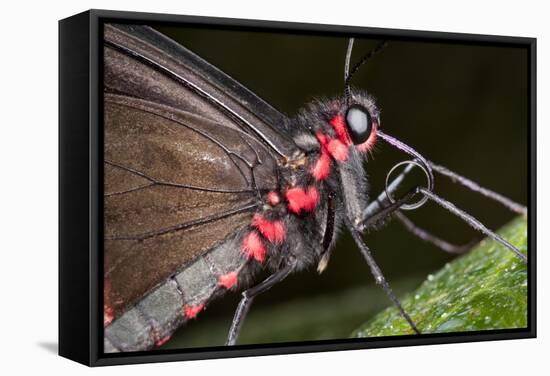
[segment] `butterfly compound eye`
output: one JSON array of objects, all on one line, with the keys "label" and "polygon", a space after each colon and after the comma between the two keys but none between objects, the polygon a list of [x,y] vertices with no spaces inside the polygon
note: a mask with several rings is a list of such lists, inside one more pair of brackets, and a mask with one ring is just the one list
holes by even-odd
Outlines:
[{"label": "butterfly compound eye", "polygon": [[371,116],[366,108],[360,105],[355,104],[350,106],[346,114],[346,121],[349,133],[352,140],[355,145],[361,144],[368,140],[373,128]]}]

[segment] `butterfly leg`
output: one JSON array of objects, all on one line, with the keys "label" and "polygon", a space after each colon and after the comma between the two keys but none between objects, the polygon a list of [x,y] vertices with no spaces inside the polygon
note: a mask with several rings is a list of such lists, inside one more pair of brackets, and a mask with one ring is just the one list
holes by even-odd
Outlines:
[{"label": "butterfly leg", "polygon": [[[382,196],[365,210],[364,213],[368,213],[369,216],[358,222],[354,227],[348,219],[347,226],[371,270],[371,272],[375,279],[376,283],[380,285],[397,308],[402,316],[409,324],[415,333],[420,334],[421,333],[412,319],[402,306],[400,302],[393,292],[372,255],[369,249],[362,239],[362,232],[366,229],[373,226],[394,213],[400,213],[399,209],[411,199],[416,193],[422,192],[419,187],[410,191],[392,203],[386,200],[387,207],[382,205],[384,205]],[[430,234],[428,234],[430,240],[439,239]],[[420,229],[413,224],[415,231]]]},{"label": "butterfly leg", "polygon": [[474,229],[481,232],[487,236],[500,243],[510,250],[519,258],[524,262],[527,262],[527,257],[520,250],[497,234],[489,229],[473,216],[458,208],[450,202],[437,195],[431,191],[424,188],[419,188],[420,192],[422,193],[432,201],[444,208],[468,224]]},{"label": "butterfly leg", "polygon": [[372,275],[375,279],[376,283],[380,285],[397,308],[404,319],[405,319],[416,334],[421,334],[421,333],[412,319],[402,306],[400,302],[393,292],[387,281],[383,275],[381,270],[374,259],[369,249],[362,239],[362,235],[348,220],[347,226],[352,236],[371,270]]},{"label": "butterfly leg", "polygon": [[[447,242],[429,233],[425,230],[418,227],[402,213],[398,211],[399,205],[390,205],[384,208],[384,205],[390,202],[385,190],[375,200],[374,199],[362,213],[362,219],[357,223],[361,231],[375,224],[383,219],[383,213],[386,212],[386,217],[396,211],[396,218],[402,223],[404,227],[414,235],[425,241],[430,242],[446,252],[456,254],[464,253],[472,246],[475,241],[470,242],[464,245],[455,245]],[[421,187],[417,187],[417,192],[421,193],[428,199],[436,203],[463,220],[473,228],[492,238],[505,246],[517,255],[521,260],[526,261],[527,259],[519,250],[497,234],[490,230],[474,217],[458,208],[450,202],[436,195],[432,190]],[[528,209],[499,194],[481,186],[474,182],[444,167],[428,162],[434,171],[449,178],[454,182],[462,185],[471,190],[480,194],[501,204],[514,212],[525,215]],[[388,187],[390,192],[397,188],[404,178],[414,168],[411,163],[400,175],[396,177]]]},{"label": "butterfly leg", "polygon": [[[458,208],[453,204],[437,195],[428,189],[420,187],[414,191],[421,193],[437,204],[461,219],[473,228],[503,245],[513,252],[519,258],[526,263],[527,257],[524,255],[513,245],[494,232],[489,229],[473,216]],[[364,212],[364,217],[356,223],[356,229],[362,231],[377,224],[383,219],[395,212],[405,203],[410,199],[412,191],[409,194],[405,195],[400,199],[385,207],[382,207],[381,201],[377,200],[372,202]],[[423,233],[428,236],[426,240],[431,241],[442,240],[426,232]],[[414,229],[420,229],[415,226]]]},{"label": "butterfly leg", "polygon": [[255,286],[246,290],[242,293],[242,297],[236,310],[232,322],[231,327],[227,336],[226,345],[235,345],[237,341],[241,327],[247,315],[254,298],[260,294],[268,290],[273,286],[285,279],[294,269],[296,263],[292,262],[287,264],[276,272]]},{"label": "butterfly leg", "polygon": [[[398,204],[385,207],[382,206],[383,195],[385,195],[384,191],[381,196],[380,196],[368,206],[364,213],[366,217],[360,224],[359,228],[363,231],[388,218],[393,215],[404,227],[407,230],[417,237],[424,241],[431,243],[445,252],[452,254],[461,254],[467,252],[473,245],[477,241],[472,241],[462,245],[453,244],[438,237],[419,227],[399,210],[400,205]],[[389,203],[386,198],[386,203]]]},{"label": "butterfly leg", "polygon": [[430,233],[424,229],[418,226],[411,220],[400,211],[396,211],[394,214],[395,218],[403,225],[405,229],[415,236],[426,242],[430,243],[434,245],[443,251],[450,254],[462,254],[466,252],[478,241],[474,240],[462,245],[458,245],[451,243],[436,236]]},{"label": "butterfly leg", "polygon": [[409,324],[415,333],[420,334],[420,332],[411,318],[403,308],[401,304],[389,286],[380,269],[362,238],[362,232],[366,229],[405,205],[410,202],[411,198],[419,193],[418,188],[412,190],[384,207],[381,204],[375,211],[374,209],[365,216],[365,209],[363,209],[361,203],[355,199],[357,192],[353,190],[354,185],[348,183],[354,173],[353,169],[349,168],[345,165],[341,165],[339,171],[342,184],[345,207],[345,224],[355,241],[367,263],[377,284],[379,284]]}]

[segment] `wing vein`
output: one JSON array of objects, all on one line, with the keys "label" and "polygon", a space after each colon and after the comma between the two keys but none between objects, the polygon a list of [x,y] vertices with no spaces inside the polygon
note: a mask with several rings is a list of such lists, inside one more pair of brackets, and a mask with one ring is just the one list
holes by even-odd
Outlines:
[{"label": "wing vein", "polygon": [[110,236],[105,236],[104,240],[132,240],[139,241],[156,236],[179,231],[195,226],[205,224],[221,219],[237,214],[255,209],[259,207],[260,203],[254,203],[245,206],[202,218],[184,223],[166,227],[156,230],[134,235]]},{"label": "wing vein", "polygon": [[[249,187],[250,183],[244,172],[242,170],[241,166],[235,162],[231,156],[233,156],[237,158],[247,165],[247,167],[252,168],[253,166],[247,161],[237,153],[230,150],[221,142],[213,136],[195,128],[177,119],[152,111],[148,110],[144,108],[139,108],[139,110],[174,122],[191,130],[199,134],[212,142],[222,149],[228,156],[231,161],[239,171],[239,172]],[[122,103],[116,103],[119,105],[124,106],[130,108],[135,108],[135,107]]]},{"label": "wing vein", "polygon": [[156,185],[188,189],[202,191],[218,193],[254,193],[254,190],[246,189],[237,190],[208,188],[179,183],[175,183],[158,180],[132,168],[126,167],[104,159],[104,163],[123,170],[141,177],[150,181],[152,183],[123,191],[109,193],[104,195],[104,197],[108,197],[132,192],[149,187]]}]

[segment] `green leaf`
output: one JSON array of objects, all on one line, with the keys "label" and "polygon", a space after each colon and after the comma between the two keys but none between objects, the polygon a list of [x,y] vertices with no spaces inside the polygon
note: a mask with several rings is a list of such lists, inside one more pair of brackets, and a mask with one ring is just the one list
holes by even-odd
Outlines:
[{"label": "green leaf", "polygon": [[[512,328],[523,328],[527,326],[527,266],[509,250],[495,241],[485,239],[469,253],[447,264],[443,269],[428,277],[417,290],[401,299],[402,304],[422,333],[431,333],[473,331]],[[391,307],[381,312],[354,332],[352,337],[368,337],[401,335],[414,333],[395,307]],[[498,232],[500,235],[520,249],[522,253],[527,254],[527,221],[524,216],[514,220]]]}]

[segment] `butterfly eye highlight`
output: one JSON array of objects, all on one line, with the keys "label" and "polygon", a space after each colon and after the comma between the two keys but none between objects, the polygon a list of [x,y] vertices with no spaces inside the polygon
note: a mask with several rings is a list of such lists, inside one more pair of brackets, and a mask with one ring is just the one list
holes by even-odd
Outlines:
[{"label": "butterfly eye highlight", "polygon": [[349,107],[346,114],[346,122],[348,129],[349,134],[354,144],[357,145],[361,144],[368,140],[372,132],[373,126],[372,118],[367,109],[360,105],[354,104]]}]

